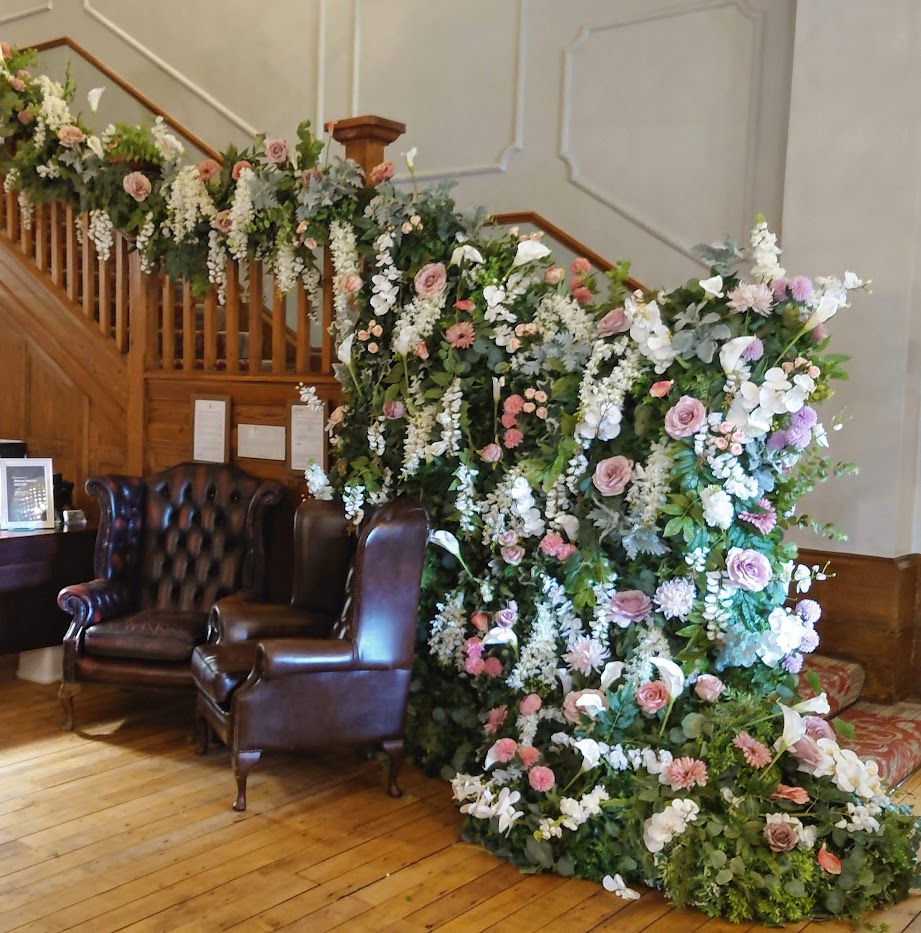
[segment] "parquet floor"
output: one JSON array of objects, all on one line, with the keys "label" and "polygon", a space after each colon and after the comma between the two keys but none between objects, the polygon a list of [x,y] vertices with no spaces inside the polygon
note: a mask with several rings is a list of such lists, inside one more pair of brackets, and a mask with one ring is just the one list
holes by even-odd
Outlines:
[{"label": "parquet floor", "polygon": [[[112,931],[327,931],[501,931],[505,933],[607,931],[622,933],[741,933],[764,928],[713,921],[696,912],[674,910],[654,891],[633,902],[622,901],[593,884],[546,875],[527,877],[480,849],[457,841],[461,818],[451,804],[449,786],[408,767],[403,783],[406,796],[398,801],[386,797],[380,763],[333,752],[314,758],[269,757],[250,779],[249,810],[243,815],[232,812],[233,782],[224,750],[198,758],[191,743],[188,702],[87,687],[77,700],[78,734],[60,733],[56,689],[14,680],[0,673],[0,931]],[[921,933],[921,895],[872,919],[889,922],[892,932]],[[847,924],[800,924],[789,929],[826,933],[850,930]],[[909,781],[902,795],[921,806],[921,777]]]}]

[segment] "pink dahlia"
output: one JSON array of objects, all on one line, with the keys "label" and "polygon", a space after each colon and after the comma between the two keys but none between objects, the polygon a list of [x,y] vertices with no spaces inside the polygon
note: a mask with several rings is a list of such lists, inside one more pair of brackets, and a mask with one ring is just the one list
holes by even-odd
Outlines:
[{"label": "pink dahlia", "polygon": [[743,731],[734,737],[732,745],[741,750],[746,761],[751,767],[760,768],[767,766],[772,761],[772,756],[765,745],[752,737],[747,732]]},{"label": "pink dahlia", "polygon": [[708,779],[708,774],[705,762],[691,757],[683,757],[674,760],[665,770],[665,777],[667,782],[673,790],[687,789],[696,786],[705,786]]}]

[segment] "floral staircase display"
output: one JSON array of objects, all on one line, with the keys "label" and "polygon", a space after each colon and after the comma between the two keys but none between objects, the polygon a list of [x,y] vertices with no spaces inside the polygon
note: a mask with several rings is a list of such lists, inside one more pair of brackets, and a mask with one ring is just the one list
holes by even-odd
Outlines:
[{"label": "floral staircase display", "polygon": [[864,683],[864,669],[855,662],[812,654],[800,675],[799,692],[804,697],[816,696],[816,692],[810,682],[810,675],[816,676],[827,697],[830,708],[823,718],[831,720],[837,717],[853,732],[840,743],[863,757],[878,762],[880,775],[888,785],[898,785],[921,766],[921,703],[886,705],[858,702]]},{"label": "floral staircase display", "polygon": [[[126,127],[98,137],[69,110],[70,89],[29,74],[22,54],[0,43],[0,131],[12,156],[3,168],[24,209],[46,198],[92,211],[95,229],[134,234],[145,261],[219,289],[228,257],[244,266],[258,255],[283,281],[314,273],[313,249],[328,251],[337,373],[348,402],[330,416],[330,469],[312,463],[305,478],[313,496],[342,499],[350,522],[359,523],[367,507],[405,493],[421,499],[435,528],[425,570],[408,732],[417,761],[448,778],[466,820],[464,834],[523,869],[597,880],[616,897],[636,898],[635,881],[661,888],[672,901],[731,919],[776,923],[831,916],[852,917],[904,897],[917,879],[921,825],[908,808],[894,804],[877,764],[851,751],[848,724],[876,728],[865,703],[855,703],[830,722],[827,695],[802,696],[797,676],[818,643],[819,606],[805,595],[818,568],[803,566],[783,532],[813,524],[794,507],[815,484],[847,469],[826,459],[828,436],[820,418],[845,359],[828,350],[827,324],[864,284],[858,277],[786,275],[775,237],[759,217],[745,251],[729,240],[697,251],[710,272],[668,292],[630,287],[626,262],[612,271],[606,299],[586,258],[562,268],[538,235],[490,227],[485,212],[457,213],[446,186],[416,187],[413,149],[405,155],[412,185],[395,186],[388,161],[363,174],[354,162],[317,159],[322,147],[302,124],[297,147],[264,139],[244,155],[229,149],[220,165],[185,166],[162,132]],[[125,165],[125,140],[152,164],[146,172]],[[837,703],[848,701],[854,687],[842,682]],[[903,736],[905,720],[891,719],[891,735]],[[304,401],[323,406],[309,386]]]}]

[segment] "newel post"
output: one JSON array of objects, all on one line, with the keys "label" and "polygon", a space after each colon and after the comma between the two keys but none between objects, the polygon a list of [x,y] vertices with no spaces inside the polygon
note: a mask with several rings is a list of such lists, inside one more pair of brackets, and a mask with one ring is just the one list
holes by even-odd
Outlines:
[{"label": "newel post", "polygon": [[384,161],[385,147],[400,137],[406,130],[405,124],[373,115],[365,115],[337,121],[333,129],[333,139],[345,145],[346,157],[355,161],[361,166],[367,176],[374,167]]},{"label": "newel post", "polygon": [[157,297],[160,276],[156,270],[149,274],[142,271],[140,255],[134,251],[129,257],[129,345],[127,365],[128,383],[127,416],[127,446],[126,469],[130,475],[142,475],[146,470],[145,444],[146,438],[146,396],[145,373],[154,368],[157,357],[158,316]]}]

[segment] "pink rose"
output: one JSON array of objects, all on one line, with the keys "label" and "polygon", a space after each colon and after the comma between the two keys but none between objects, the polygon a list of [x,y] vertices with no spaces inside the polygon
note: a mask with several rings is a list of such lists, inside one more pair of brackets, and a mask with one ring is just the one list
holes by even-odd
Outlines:
[{"label": "pink rose", "polygon": [[513,530],[509,529],[502,532],[497,536],[497,540],[500,546],[503,547],[514,545],[518,543],[518,534]]},{"label": "pink rose", "polygon": [[597,331],[600,337],[608,337],[627,332],[631,326],[629,319],[624,308],[620,307],[607,312],[597,323]]},{"label": "pink rose", "polygon": [[635,698],[638,705],[643,712],[652,715],[667,706],[671,698],[665,685],[660,681],[653,681],[642,685],[636,690]]},{"label": "pink rose", "polygon": [[494,621],[499,627],[508,628],[514,626],[518,618],[518,606],[516,601],[510,600],[505,608],[494,613]]},{"label": "pink rose", "polygon": [[394,164],[389,161],[385,161],[372,168],[368,176],[368,182],[371,186],[375,186],[393,177],[394,173]]},{"label": "pink rose", "polygon": [[138,203],[145,201],[150,194],[152,186],[150,181],[142,172],[133,172],[125,176],[123,183],[124,190]]},{"label": "pink rose", "polygon": [[539,750],[532,746],[518,746],[518,756],[527,771],[536,763],[540,756]]},{"label": "pink rose", "polygon": [[617,592],[612,599],[610,607],[613,620],[621,627],[625,628],[632,622],[638,622],[648,617],[652,609],[652,603],[650,597],[642,591],[636,590]]},{"label": "pink rose", "polygon": [[528,778],[530,786],[536,791],[543,793],[549,791],[554,785],[555,781],[555,777],[554,773],[551,769],[544,766],[538,766],[533,768],[529,771]]},{"label": "pink rose", "polygon": [[501,675],[503,669],[501,661],[495,657],[489,657],[484,662],[484,671],[488,677],[497,677]]},{"label": "pink rose", "polygon": [[576,724],[580,723],[582,715],[588,715],[585,710],[578,705],[578,701],[582,698],[588,696],[596,696],[604,709],[609,709],[609,703],[606,696],[602,691],[595,689],[584,689],[582,690],[569,692],[564,699],[562,710],[564,717],[571,723]]},{"label": "pink rose", "polygon": [[703,674],[698,677],[694,687],[694,691],[698,698],[706,702],[712,702],[716,701],[726,687],[719,678],[713,675],[707,674]]},{"label": "pink rose", "polygon": [[565,271],[561,266],[555,265],[546,270],[544,277],[546,283],[553,286],[557,285],[562,281],[565,276]]},{"label": "pink rose", "polygon": [[586,257],[578,257],[573,260],[570,266],[570,271],[573,276],[583,276],[588,274],[592,268]]},{"label": "pink rose", "polygon": [[666,413],[664,426],[667,434],[674,439],[682,439],[697,433],[706,423],[706,408],[698,399],[688,396],[684,396]]},{"label": "pink rose", "polygon": [[674,384],[674,380],[667,380],[663,381],[658,381],[651,386],[649,393],[651,397],[658,398],[662,398],[668,394]]},{"label": "pink rose", "polygon": [[233,166],[231,174],[233,180],[235,181],[239,180],[241,174],[244,169],[251,169],[252,167],[250,162],[246,160],[239,160]]},{"label": "pink rose", "polygon": [[10,79],[10,85],[12,89],[18,92],[21,92],[25,90],[25,82],[19,77]]},{"label": "pink rose", "polygon": [[763,831],[769,847],[773,852],[785,852],[794,849],[799,841],[798,833],[793,826],[785,822],[766,823]]},{"label": "pink rose", "polygon": [[502,547],[500,552],[503,559],[506,563],[512,566],[519,566],[525,555],[525,549],[519,545],[513,545]]},{"label": "pink rose", "polygon": [[207,183],[219,177],[221,170],[220,164],[214,159],[208,158],[203,160],[197,165],[198,178]]},{"label": "pink rose", "polygon": [[338,282],[340,291],[345,294],[354,294],[360,290],[362,286],[362,280],[355,272],[348,272],[340,276]]},{"label": "pink rose", "polygon": [[572,290],[572,298],[580,304],[585,305],[589,304],[593,299],[593,294],[591,290],[585,286],[579,286]]},{"label": "pink rose", "polygon": [[421,299],[433,299],[439,297],[444,291],[446,287],[446,269],[443,263],[430,263],[421,268],[414,277],[415,290]]},{"label": "pink rose", "polygon": [[498,462],[502,456],[502,449],[497,443],[490,443],[480,450],[479,453],[484,462],[491,463]]},{"label": "pink rose", "polygon": [[517,752],[517,742],[510,738],[502,738],[495,742],[491,747],[487,753],[487,757],[492,758],[499,762],[504,763],[510,762]]},{"label": "pink rose", "polygon": [[22,109],[17,115],[18,121],[23,125],[30,125],[34,120],[33,114],[27,109]]},{"label": "pink rose", "polygon": [[415,356],[421,359],[425,360],[429,358],[429,353],[425,342],[420,341],[417,345],[414,351]]},{"label": "pink rose", "polygon": [[522,715],[531,715],[539,711],[542,705],[542,699],[536,694],[532,693],[525,696],[519,703],[519,710]]},{"label": "pink rose", "polygon": [[603,496],[610,496],[619,495],[623,492],[631,478],[634,465],[633,461],[620,455],[601,460],[595,468],[592,479],[593,485]]},{"label": "pink rose", "polygon": [[471,624],[479,631],[484,632],[489,628],[489,617],[487,613],[480,611],[475,613],[471,617]]},{"label": "pink rose", "polygon": [[824,738],[827,739],[835,739],[835,734],[831,725],[825,720],[818,716],[809,715],[802,718],[806,731],[806,735],[816,740]]},{"label": "pink rose", "polygon": [[0,56],[5,60],[9,59],[11,55],[11,48],[9,44],[4,41],[0,41]]},{"label": "pink rose", "polygon": [[70,148],[85,141],[86,137],[82,130],[75,126],[68,125],[60,128],[57,133],[58,139],[62,146]]},{"label": "pink rose", "polygon": [[389,420],[399,420],[405,415],[405,406],[400,400],[388,400],[383,405],[383,413],[385,418]]},{"label": "pink rose", "polygon": [[271,162],[275,164],[280,164],[287,160],[289,151],[287,142],[281,139],[265,139],[265,150],[266,158]]},{"label": "pink rose", "polygon": [[219,231],[226,234],[230,232],[232,226],[230,214],[230,210],[222,210],[215,215],[212,221],[212,226]]},{"label": "pink rose", "polygon": [[488,714],[488,718],[483,730],[488,734],[494,734],[499,730],[505,721],[507,713],[507,706],[503,704],[500,706],[492,709]]},{"label": "pink rose", "polygon": [[727,557],[727,571],[730,581],[739,588],[751,592],[762,592],[774,576],[769,560],[761,553],[752,549],[745,549],[734,547],[729,550]]},{"label": "pink rose", "polygon": [[340,405],[335,408],[329,417],[328,421],[328,425],[336,425],[342,422],[347,410],[347,406]]},{"label": "pink rose", "polygon": [[523,442],[524,436],[522,432],[515,428],[506,430],[503,437],[503,444],[508,449],[515,449]]}]

